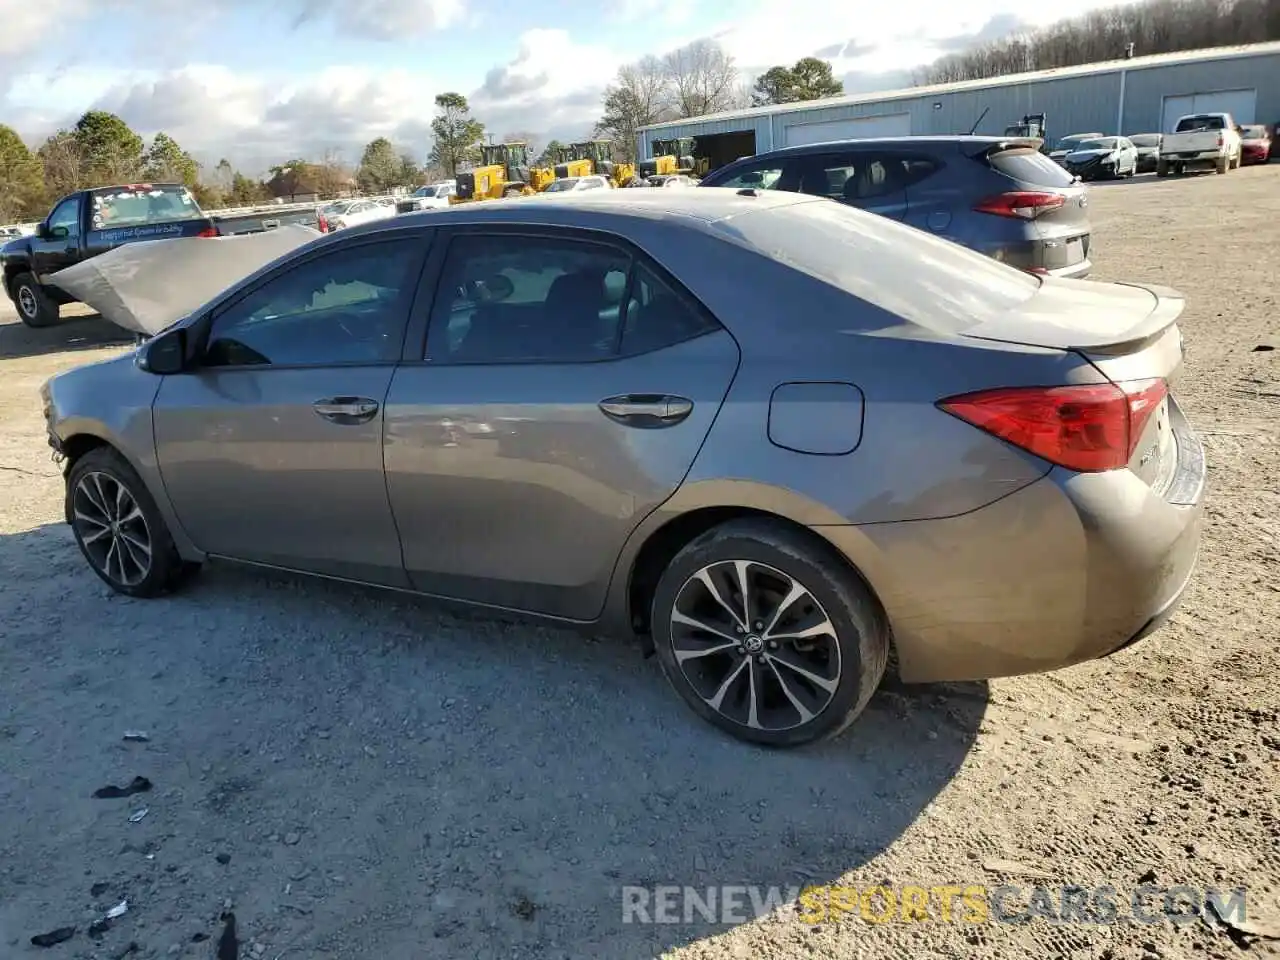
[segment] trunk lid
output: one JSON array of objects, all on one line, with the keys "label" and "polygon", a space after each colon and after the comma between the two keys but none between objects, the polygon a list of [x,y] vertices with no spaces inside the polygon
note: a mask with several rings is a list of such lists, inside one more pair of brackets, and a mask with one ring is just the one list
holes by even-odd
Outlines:
[{"label": "trunk lid", "polygon": [[[1128,283],[1109,283],[1047,278],[1034,296],[1016,308],[962,331],[964,337],[1068,350],[1082,355],[1105,377],[1130,392],[1139,392],[1144,381],[1175,381],[1183,360],[1182,338],[1176,323],[1186,304],[1182,293],[1166,287]],[[1158,405],[1144,424],[1128,468],[1161,493],[1172,483],[1179,462],[1174,420],[1178,417],[1171,398],[1162,395],[1152,400]]]},{"label": "trunk lid", "polygon": [[1031,193],[1050,193],[1062,196],[1064,202],[1059,206],[1046,208],[1030,222],[1038,239],[1044,243],[1042,268],[1053,270],[1072,267],[1088,258],[1091,230],[1087,214],[1088,200],[1087,188],[1071,173],[1025,142],[1005,141],[984,150],[980,157],[999,177],[1003,191],[1023,191]]}]

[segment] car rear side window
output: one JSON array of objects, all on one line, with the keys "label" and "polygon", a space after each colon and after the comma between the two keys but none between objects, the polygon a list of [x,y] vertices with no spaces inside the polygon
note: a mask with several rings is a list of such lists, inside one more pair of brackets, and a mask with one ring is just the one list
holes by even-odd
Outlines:
[{"label": "car rear side window", "polygon": [[427,345],[427,360],[450,363],[582,363],[650,352],[718,328],[714,322],[652,269],[616,247],[568,238],[505,234],[460,236],[450,245],[430,320]]},{"label": "car rear side window", "polygon": [[1038,186],[1053,187],[1061,187],[1072,186],[1074,177],[1062,167],[1038,151],[1030,148],[1017,148],[1000,150],[986,155],[986,163],[994,170],[1014,180]]}]

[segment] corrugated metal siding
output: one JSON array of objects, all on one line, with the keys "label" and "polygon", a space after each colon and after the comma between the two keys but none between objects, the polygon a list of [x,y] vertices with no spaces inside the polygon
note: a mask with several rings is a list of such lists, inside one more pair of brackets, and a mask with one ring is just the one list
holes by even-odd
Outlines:
[{"label": "corrugated metal siding", "polygon": [[[1051,140],[1070,133],[1097,131],[1114,134],[1120,121],[1121,70],[1110,71],[882,101],[831,105],[764,116],[694,120],[640,133],[641,156],[649,157],[652,137],[667,138],[755,130],[757,153],[784,146],[783,128],[796,123],[867,117],[906,112],[911,115],[911,134],[965,134],[986,108],[987,112],[975,133],[995,136],[1026,114],[1045,113]],[[1124,76],[1124,107],[1121,134],[1158,131],[1164,96],[1253,87],[1258,91],[1256,123],[1280,122],[1280,53],[1233,58],[1172,64],[1127,71]]]},{"label": "corrugated metal siding", "polygon": [[1280,120],[1280,53],[1232,60],[1181,64],[1130,72],[1126,80],[1125,111],[1122,133],[1169,132],[1160,130],[1163,99],[1170,96],[1254,87],[1257,92],[1256,116],[1250,121],[1260,123],[1274,123]]}]

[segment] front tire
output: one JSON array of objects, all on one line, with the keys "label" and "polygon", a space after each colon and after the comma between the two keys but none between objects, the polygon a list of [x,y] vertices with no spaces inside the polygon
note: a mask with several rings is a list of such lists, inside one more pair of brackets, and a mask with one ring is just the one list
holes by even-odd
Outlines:
[{"label": "front tire", "polygon": [[60,309],[58,304],[50,298],[32,274],[24,273],[14,278],[12,284],[13,300],[20,318],[25,325],[32,328],[46,328],[57,324],[60,319]]},{"label": "front tire", "polygon": [[891,643],[883,610],[868,588],[826,544],[781,522],[762,519],[728,521],[697,538],[680,551],[661,576],[652,606],[653,639],[665,677],[695,712],[719,728],[743,740],[777,747],[794,746],[836,736],[860,715],[884,675]]},{"label": "front tire", "polygon": [[142,480],[124,458],[113,449],[100,447],[85,454],[72,466],[67,476],[66,509],[78,546],[95,573],[116,592],[138,598],[161,596],[175,588],[195,568],[181,559],[163,517]]}]

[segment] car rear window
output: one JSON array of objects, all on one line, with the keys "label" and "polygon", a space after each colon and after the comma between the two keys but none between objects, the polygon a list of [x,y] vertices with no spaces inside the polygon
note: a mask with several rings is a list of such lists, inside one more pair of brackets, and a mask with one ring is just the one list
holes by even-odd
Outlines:
[{"label": "car rear window", "polygon": [[1187,132],[1201,130],[1221,130],[1225,128],[1225,121],[1223,117],[1218,115],[1206,115],[1202,116],[1191,116],[1180,119],[1176,127],[1176,132]]},{"label": "car rear window", "polygon": [[1058,164],[1035,149],[1027,148],[1011,148],[992,153],[986,155],[986,161],[991,168],[1002,174],[1020,182],[1049,187],[1063,187],[1072,185],[1074,177]]},{"label": "car rear window", "polygon": [[735,234],[766,255],[914,324],[943,333],[957,333],[1000,315],[1030,299],[1038,290],[1041,282],[1033,276],[947,240],[840,203],[816,200],[774,208],[756,215],[735,217],[719,225],[726,233]]}]

